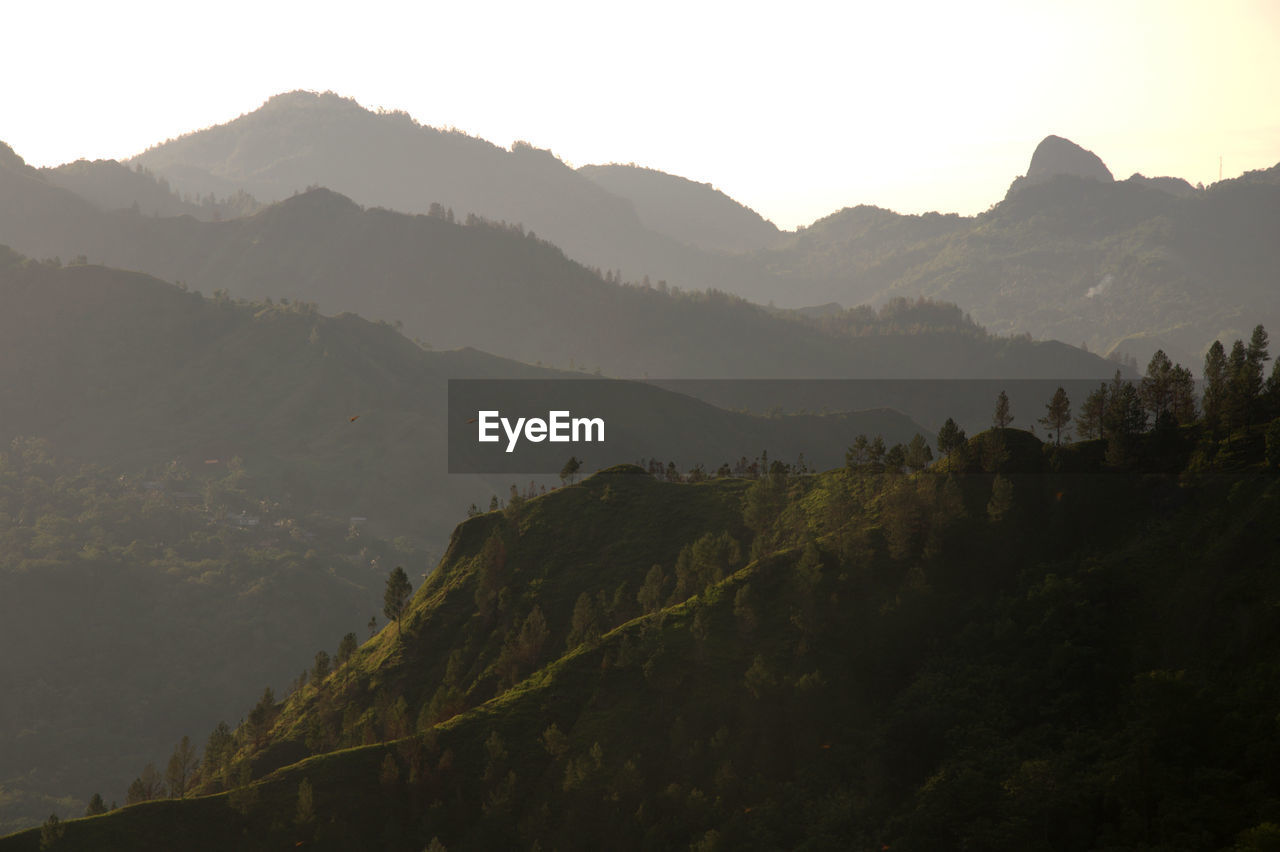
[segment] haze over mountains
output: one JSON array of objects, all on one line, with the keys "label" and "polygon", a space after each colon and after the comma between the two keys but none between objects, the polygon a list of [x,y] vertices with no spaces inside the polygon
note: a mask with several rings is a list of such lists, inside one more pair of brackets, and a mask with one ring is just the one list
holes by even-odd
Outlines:
[{"label": "haze over mountains", "polygon": [[[0,840],[0,848],[380,848],[526,848],[538,842],[570,848],[1020,848],[1219,847],[1274,823],[1277,784],[1242,782],[1280,751],[1273,718],[1280,381],[1258,321],[1280,327],[1280,167],[1203,189],[1171,177],[1116,180],[1100,157],[1059,136],[1046,137],[1000,203],[974,218],[849,207],[790,234],[706,184],[632,165],[571,166],[526,144],[508,150],[330,94],[291,92],[234,121],[158,145],[129,162],[81,161],[38,171],[0,143],[0,641],[21,651],[2,660],[0,684],[23,684],[0,709],[0,831],[82,811],[92,790],[119,801],[137,771],[137,808]],[[595,374],[660,380],[622,383],[626,454],[586,458],[587,470],[649,456],[651,473],[626,463],[547,494],[525,476],[450,476],[446,464],[449,378],[583,378]],[[1181,371],[1126,385],[1116,363],[1070,343],[1147,358],[1158,345],[1197,371],[1211,338],[1244,337],[1221,362],[1198,410]],[[1012,390],[1018,427],[1038,422],[1050,390],[1018,396],[1019,378],[1070,386],[1078,439],[1061,447],[1014,428],[1004,405],[974,438],[938,430],[949,416],[978,433]],[[237,726],[214,728],[199,771],[165,783],[174,802],[144,769],[187,733],[201,743],[217,718],[234,723],[266,681],[273,686]],[[879,378],[898,410],[842,409],[830,383],[793,380]],[[684,395],[678,378],[776,378]],[[1157,780],[1195,773],[1214,781],[1188,793]],[[418,594],[381,587],[394,564]],[[326,653],[348,631],[336,668]]]},{"label": "haze over mountains", "polygon": [[[469,213],[525,227],[589,267],[621,271],[625,281],[664,281],[686,290],[715,289],[785,306],[878,303],[896,295],[954,301],[997,334],[1022,333],[1136,355],[1162,346],[1193,366],[1215,337],[1247,334],[1250,322],[1280,318],[1272,271],[1279,260],[1273,235],[1280,224],[1280,186],[1269,172],[1251,174],[1200,191],[1180,179],[1135,177],[1115,182],[1102,159],[1059,136],[1048,136],[1003,201],[981,216],[905,215],[858,207],[844,209],[794,233],[778,233],[767,221],[705,185],[633,166],[585,166],[575,171],[548,152],[517,144],[510,152],[459,132],[420,126],[403,113],[374,113],[334,94],[295,92],[274,97],[257,110],[228,123],[160,144],[132,160],[194,198],[227,197],[242,191],[262,202],[282,200],[310,186],[323,186],[364,205],[425,214],[436,203],[463,222]],[[118,256],[86,250],[91,259],[139,268],[208,289],[223,283],[196,282],[201,273],[121,251]],[[5,228],[0,238],[35,256],[72,250],[22,239],[22,229]],[[50,181],[91,194],[69,166],[49,173]],[[98,206],[129,208],[128,191],[110,205],[96,188]],[[115,245],[114,236],[62,242]]]},{"label": "haze over mountains", "polygon": [[[199,296],[145,275],[89,265],[61,267],[31,262],[0,248],[0,591],[0,640],[25,649],[0,663],[0,683],[28,685],[20,700],[0,706],[0,833],[31,825],[55,808],[81,812],[91,789],[122,802],[129,773],[171,747],[181,734],[233,715],[268,683],[282,689],[303,662],[376,613],[385,570],[400,562],[418,582],[434,565],[469,503],[487,505],[494,494],[507,495],[515,476],[447,476],[445,387],[448,378],[549,377],[564,375],[469,350],[426,352],[391,328],[352,315],[325,317],[308,304],[251,304]],[[925,428],[891,410],[832,417],[763,418],[734,413],[653,387],[636,388],[621,427],[635,437],[635,455],[596,456],[596,466],[654,455],[685,470],[698,462],[710,469],[767,450],[790,463],[801,453],[821,467],[840,465],[850,435],[865,432],[904,442]],[[128,649],[100,660],[97,648]]]},{"label": "haze over mountains", "polygon": [[406,334],[437,347],[470,346],[525,362],[602,371],[615,377],[697,377],[1106,377],[1114,368],[1096,357],[1059,343],[991,337],[957,310],[895,306],[879,315],[860,310],[819,319],[782,315],[721,293],[674,293],[661,286],[627,286],[569,260],[558,248],[516,228],[451,221],[443,210],[427,217],[361,207],[328,189],[311,189],[251,216],[220,223],[104,212],[50,182],[13,156],[0,170],[0,240],[34,257],[82,255],[110,266],[140,270],[208,292],[223,290],[237,297],[300,300],[317,303],[324,313],[352,311],[369,318],[402,323]]}]

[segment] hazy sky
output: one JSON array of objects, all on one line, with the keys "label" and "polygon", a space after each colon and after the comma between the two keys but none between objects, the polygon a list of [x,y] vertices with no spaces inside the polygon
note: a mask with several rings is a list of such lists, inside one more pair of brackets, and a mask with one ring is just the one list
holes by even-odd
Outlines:
[{"label": "hazy sky", "polygon": [[504,145],[523,138],[573,164],[631,161],[713,184],[787,228],[808,222],[843,206],[870,202],[902,211],[980,211],[1001,198],[1011,178],[1024,172],[1034,145],[1049,132],[1065,136],[1098,153],[1117,176],[1171,174],[1206,183],[1217,179],[1219,154],[1227,177],[1280,162],[1280,2],[1027,2],[854,3],[652,2],[634,4],[530,2],[306,3],[223,0],[215,4],[28,1],[5,8],[5,46],[0,56],[0,138],[35,166],[81,158],[129,157],[153,143],[252,111],[271,95],[291,89],[332,90],[371,106],[404,109],[424,124],[455,127]]}]

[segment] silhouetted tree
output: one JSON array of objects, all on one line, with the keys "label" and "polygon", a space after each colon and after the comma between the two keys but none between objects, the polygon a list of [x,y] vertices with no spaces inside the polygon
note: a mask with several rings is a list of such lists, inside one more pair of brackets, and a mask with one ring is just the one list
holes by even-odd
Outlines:
[{"label": "silhouetted tree", "polygon": [[1141,381],[1140,392],[1143,403],[1151,414],[1153,420],[1157,422],[1172,411],[1173,379],[1173,364],[1163,350],[1156,350]]},{"label": "silhouetted tree", "polygon": [[1220,341],[1215,340],[1206,354],[1203,372],[1205,385],[1202,404],[1205,422],[1211,433],[1216,433],[1222,428],[1227,394],[1227,361],[1224,348]]},{"label": "silhouetted tree", "polygon": [[908,467],[915,471],[921,470],[929,465],[933,459],[932,450],[926,440],[921,434],[916,433],[907,446],[905,454],[905,462]]},{"label": "silhouetted tree", "polygon": [[1076,420],[1077,431],[1082,439],[1099,438],[1103,435],[1104,424],[1108,403],[1108,394],[1107,385],[1103,383],[1088,395]]},{"label": "silhouetted tree", "polygon": [[649,569],[642,586],[637,594],[637,601],[645,614],[655,612],[661,608],[666,580],[665,573],[660,565],[655,564]]},{"label": "silhouetted tree", "polygon": [[392,571],[387,579],[384,594],[384,616],[389,620],[394,620],[397,625],[397,636],[400,637],[401,625],[401,617],[406,607],[412,587],[402,566],[396,566]]},{"label": "silhouetted tree", "polygon": [[1196,405],[1195,384],[1191,371],[1177,363],[1174,367],[1170,377],[1170,399],[1171,413],[1175,422],[1183,425],[1192,423],[1196,418]]},{"label": "silhouetted tree", "polygon": [[225,787],[231,757],[234,751],[234,737],[232,731],[225,721],[220,721],[211,733],[206,743],[204,751],[202,776],[209,779],[219,776]]},{"label": "silhouetted tree", "polygon": [[1224,414],[1227,428],[1233,430],[1245,425],[1248,421],[1251,398],[1249,394],[1250,380],[1246,349],[1242,340],[1236,340],[1227,358]]},{"label": "silhouetted tree", "polygon": [[170,758],[167,767],[165,778],[170,798],[181,798],[185,797],[190,780],[199,762],[199,758],[188,736],[183,736]]},{"label": "silhouetted tree", "polygon": [[55,814],[51,814],[41,827],[39,846],[40,850],[53,849],[62,839],[66,830],[65,826]]},{"label": "silhouetted tree", "polygon": [[1009,399],[1005,390],[1001,390],[997,398],[996,405],[993,415],[993,425],[997,428],[1002,429],[1006,428],[1013,422],[1014,418],[1011,413]]},{"label": "silhouetted tree", "polygon": [[276,714],[274,695],[270,687],[267,687],[257,703],[251,710],[246,719],[247,730],[250,738],[255,744],[261,744],[275,720]]},{"label": "silhouetted tree", "polygon": [[1104,435],[1107,439],[1107,461],[1112,464],[1120,464],[1127,460],[1131,452],[1133,439],[1146,428],[1147,417],[1140,395],[1132,383],[1123,379],[1118,369],[1107,394],[1107,407],[1103,422]]},{"label": "silhouetted tree", "polygon": [[947,458],[949,468],[953,453],[965,446],[966,440],[964,430],[960,429],[952,418],[948,418],[938,433],[938,448]]},{"label": "silhouetted tree", "polygon": [[326,651],[320,650],[315,655],[313,667],[311,673],[311,681],[318,686],[329,674],[331,670],[331,659]]},{"label": "silhouetted tree", "polygon": [[152,763],[148,763],[141,774],[131,782],[126,795],[126,804],[134,804],[161,798],[164,793],[164,784],[160,774]]},{"label": "silhouetted tree", "polygon": [[581,461],[572,455],[562,468],[559,475],[562,482],[572,483],[581,466]]},{"label": "silhouetted tree", "polygon": [[352,656],[358,648],[358,642],[355,633],[349,632],[343,636],[338,646],[336,658],[336,666],[343,666]]},{"label": "silhouetted tree", "polygon": [[86,810],[86,816],[94,816],[104,814],[108,810],[100,794],[96,792],[92,795]]},{"label": "silhouetted tree", "polygon": [[1070,401],[1063,387],[1059,386],[1046,406],[1046,415],[1038,421],[1055,435],[1055,444],[1060,445],[1062,429],[1071,421]]}]

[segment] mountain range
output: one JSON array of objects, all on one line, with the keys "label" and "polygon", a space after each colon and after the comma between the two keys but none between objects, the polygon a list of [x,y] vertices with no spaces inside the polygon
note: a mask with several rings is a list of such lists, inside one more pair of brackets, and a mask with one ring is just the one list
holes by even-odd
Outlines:
[{"label": "mountain range", "polygon": [[83,257],[109,266],[140,270],[202,290],[253,299],[284,298],[316,303],[324,313],[355,312],[371,319],[401,323],[405,334],[440,348],[469,346],[517,360],[634,378],[997,377],[1106,378],[1115,367],[1065,344],[992,336],[955,308],[939,311],[922,305],[917,316],[900,304],[871,314],[859,309],[819,318],[769,310],[723,292],[677,292],[661,282],[624,282],[571,261],[560,249],[523,230],[474,218],[464,223],[438,209],[434,215],[408,215],[379,208],[365,209],[333,191],[313,188],[248,216],[220,222],[103,211],[52,182],[11,153],[0,165],[0,240],[31,257]]},{"label": "mountain range", "polygon": [[[1060,136],[1047,136],[1002,201],[980,216],[905,215],[863,207],[847,208],[789,234],[705,184],[635,166],[585,166],[574,170],[549,153],[520,143],[506,150],[463,133],[420,126],[402,112],[373,112],[332,93],[291,92],[274,97],[260,108],[229,122],[156,145],[128,163],[153,179],[129,187],[105,164],[72,164],[45,172],[49,183],[81,192],[99,208],[174,212],[181,208],[157,195],[156,184],[166,180],[171,200],[187,195],[201,218],[226,218],[322,185],[362,205],[410,213],[449,212],[461,223],[471,215],[534,232],[586,266],[629,281],[663,282],[686,291],[715,289],[756,301],[795,308],[826,303],[879,304],[894,296],[938,298],[959,304],[980,323],[1001,334],[1028,333],[1139,358],[1159,347],[1196,366],[1212,339],[1247,334],[1250,321],[1280,318],[1274,298],[1275,232],[1280,216],[1280,189],[1275,168],[1199,189],[1178,178],[1134,176],[1117,182],[1101,158]],[[189,280],[196,272],[173,270],[145,252],[104,252],[114,237],[80,235],[36,240],[20,228],[5,228],[0,239],[33,256],[87,254],[95,260]]]}]

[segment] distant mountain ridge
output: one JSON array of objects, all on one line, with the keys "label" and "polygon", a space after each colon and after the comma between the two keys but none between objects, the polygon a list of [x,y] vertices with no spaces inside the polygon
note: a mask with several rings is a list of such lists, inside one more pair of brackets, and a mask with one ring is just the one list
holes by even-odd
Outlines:
[{"label": "distant mountain ridge", "polygon": [[[745,254],[710,249],[716,234],[748,243],[768,234],[747,210],[703,185],[644,169],[588,167],[575,172],[549,154],[518,144],[510,152],[460,133],[420,127],[402,113],[375,114],[333,94],[290,93],[235,121],[166,143],[139,157],[175,184],[194,174],[203,197],[253,185],[284,194],[312,184],[360,189],[347,194],[359,203],[448,213],[465,222],[469,209],[492,220],[520,224],[611,277],[696,289],[711,288],[786,307],[831,303],[848,305],[922,296],[955,302],[996,333],[1059,339],[1105,353],[1131,339],[1159,339],[1193,365],[1213,339],[1247,335],[1254,324],[1280,325],[1280,304],[1268,282],[1280,255],[1271,234],[1280,223],[1280,184],[1267,169],[1200,190],[1177,178],[1136,176],[1117,182],[1099,157],[1063,137],[1048,137],[1035,149],[1028,172],[1002,202],[977,217],[933,214],[909,216],[862,206],[848,208]],[[180,269],[168,248],[136,252],[120,223],[86,241],[40,234],[29,209],[20,209],[13,227],[3,225],[7,212],[0,209],[0,238],[38,256],[78,254],[211,286],[203,262]],[[693,193],[690,211],[706,211],[705,228],[677,224],[684,191]],[[606,174],[627,181],[626,199],[592,182]],[[46,201],[71,219],[86,215],[71,203]],[[595,355],[580,351],[573,362],[609,368]]]},{"label": "distant mountain ridge", "polygon": [[420,125],[403,112],[372,112],[337,94],[296,91],[275,96],[256,110],[234,120],[157,145],[133,159],[185,191],[226,196],[240,188],[262,201],[280,201],[311,186],[325,186],[365,205],[426,214],[434,203],[453,210],[460,220],[471,214],[523,226],[561,247],[571,257],[593,267],[620,269],[637,280],[643,275],[687,287],[726,286],[731,282],[768,279],[752,267],[710,255],[666,234],[645,227],[631,202],[614,194],[566,165],[551,153],[518,141],[509,151],[465,133]]},{"label": "distant mountain ridge", "polygon": [[635,164],[583,165],[577,171],[612,193],[631,202],[644,225],[650,229],[698,247],[727,252],[742,252],[770,247],[779,240],[781,233],[774,224],[707,183],[700,183]]},{"label": "distant mountain ridge", "polygon": [[25,168],[0,169],[0,239],[31,256],[85,257],[114,267],[137,269],[210,292],[219,290],[250,299],[283,297],[317,303],[325,313],[352,311],[369,318],[403,323],[405,333],[439,347],[471,346],[519,360],[635,378],[1002,377],[1092,377],[1109,375],[1112,367],[1100,359],[1059,344],[992,338],[972,324],[959,323],[941,333],[911,334],[901,325],[891,333],[865,333],[877,326],[860,315],[858,323],[786,317],[723,293],[678,294],[661,286],[625,285],[571,261],[557,248],[523,230],[473,220],[470,225],[450,220],[446,210],[418,217],[381,209],[365,209],[331,190],[312,190],[271,206],[253,216],[222,222],[104,213]]}]

